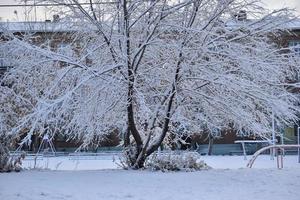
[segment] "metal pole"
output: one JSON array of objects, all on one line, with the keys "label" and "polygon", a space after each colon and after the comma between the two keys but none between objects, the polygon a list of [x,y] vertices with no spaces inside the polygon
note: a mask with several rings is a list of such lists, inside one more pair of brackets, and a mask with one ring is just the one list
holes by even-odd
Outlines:
[{"label": "metal pole", "polygon": [[37,15],[36,4],[36,0],[34,0],[34,11],[35,23],[37,20]]},{"label": "metal pole", "polygon": [[247,160],[247,157],[245,147],[245,143],[243,142],[241,142],[243,150],[244,158],[244,160]]},{"label": "metal pole", "polygon": [[272,111],[272,141],[273,145],[277,144],[275,143],[276,139],[275,130],[275,123],[274,114]]},{"label": "metal pole", "polygon": [[[274,113],[272,110],[272,144],[275,145],[276,145],[276,141],[275,143],[276,140],[275,129],[275,124]],[[271,155],[271,159],[274,160],[275,154],[275,150],[273,149],[271,150],[270,148],[271,153],[270,151]]]},{"label": "metal pole", "polygon": [[[297,136],[298,142],[298,146],[300,143],[300,127],[298,127]],[[298,163],[300,163],[300,148],[298,148]]]},{"label": "metal pole", "polygon": [[28,21],[27,18],[28,20],[27,15],[27,0],[24,1],[25,5],[24,10],[24,16],[25,14],[24,19],[26,23]]}]

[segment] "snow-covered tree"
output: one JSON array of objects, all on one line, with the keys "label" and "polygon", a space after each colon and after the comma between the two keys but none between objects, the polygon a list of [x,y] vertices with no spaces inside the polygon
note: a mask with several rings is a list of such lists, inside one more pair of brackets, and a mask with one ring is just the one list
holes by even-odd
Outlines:
[{"label": "snow-covered tree", "polygon": [[[9,95],[0,96],[12,96],[10,103],[22,110],[22,114],[16,114],[13,125],[6,126],[7,133],[14,135],[26,129],[29,135],[44,132],[45,127],[53,127],[53,134],[61,133],[72,138],[84,138],[85,144],[91,142],[95,136],[100,138],[116,127],[124,131],[124,148],[128,166],[132,168],[140,168],[144,166],[145,159],[161,146],[172,124],[178,123],[183,127],[189,127],[187,133],[198,132],[205,129],[213,132],[228,128],[250,132],[266,137],[271,131],[271,116],[274,115],[277,125],[285,125],[297,119],[297,109],[298,98],[287,90],[287,85],[298,85],[285,82],[297,73],[299,60],[290,52],[275,45],[271,38],[279,36],[283,31],[283,25],[291,20],[290,12],[286,9],[269,12],[262,8],[258,0],[191,0],[177,1],[155,0],[150,1],[138,0],[129,1],[123,0],[106,4],[92,4],[99,1],[86,1],[91,4],[81,4],[76,0],[36,0],[37,3],[63,3],[67,6],[60,10],[62,20],[56,26],[68,29],[68,43],[57,47],[48,40],[39,43],[34,34],[21,39],[6,32],[7,41],[0,44],[9,51],[16,66],[8,72],[2,81],[1,93],[8,90]],[[1,127],[8,125],[4,116],[1,120]]]}]

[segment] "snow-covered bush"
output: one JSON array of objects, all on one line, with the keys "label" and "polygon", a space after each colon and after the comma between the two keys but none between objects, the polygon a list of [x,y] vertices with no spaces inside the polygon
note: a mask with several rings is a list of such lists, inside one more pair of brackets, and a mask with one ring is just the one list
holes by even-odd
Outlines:
[{"label": "snow-covered bush", "polygon": [[206,170],[211,168],[204,161],[200,160],[200,156],[198,153],[194,152],[184,152],[178,153],[174,152],[170,152],[170,153],[157,154],[153,154],[147,161],[146,163],[146,167],[152,170],[160,170],[164,172],[167,171],[178,171],[182,170],[185,171]]},{"label": "snow-covered bush", "polygon": [[3,172],[9,172],[14,171],[18,172],[22,169],[21,164],[22,166],[22,159],[26,158],[25,157],[25,154],[22,153],[21,155],[14,157],[13,157],[10,155],[8,147],[4,144],[6,143],[0,141],[0,173]]}]

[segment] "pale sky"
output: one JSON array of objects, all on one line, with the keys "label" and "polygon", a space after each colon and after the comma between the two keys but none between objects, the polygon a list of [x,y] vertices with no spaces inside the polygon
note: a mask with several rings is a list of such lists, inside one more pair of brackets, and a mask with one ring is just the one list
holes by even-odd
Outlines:
[{"label": "pale sky", "polygon": [[[0,7],[0,21],[8,21],[6,20],[15,21],[23,21],[25,20],[24,15],[25,10],[24,8],[16,7]],[[285,7],[295,8],[297,12],[297,15],[300,15],[300,0],[263,0],[263,1],[268,9],[276,9],[280,8]],[[37,11],[37,19],[40,20],[44,21],[46,19],[51,19],[52,14],[44,8],[38,6]],[[0,5],[3,4],[17,4],[18,0],[0,0]],[[26,12],[28,12],[32,13],[28,16],[30,16],[28,20],[34,20],[34,12],[32,11],[27,10],[30,8],[27,8]],[[16,9],[18,15],[14,14]]]}]

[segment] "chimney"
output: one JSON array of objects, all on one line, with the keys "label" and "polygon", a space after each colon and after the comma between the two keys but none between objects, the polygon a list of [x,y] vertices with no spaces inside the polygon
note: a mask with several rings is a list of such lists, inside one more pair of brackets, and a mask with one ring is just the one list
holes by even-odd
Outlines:
[{"label": "chimney", "polygon": [[56,15],[53,15],[53,22],[59,22],[60,20],[60,16],[58,14],[54,14]]},{"label": "chimney", "polygon": [[243,21],[247,20],[247,12],[245,10],[241,10],[236,14],[234,15],[235,19],[237,19],[239,21]]}]

